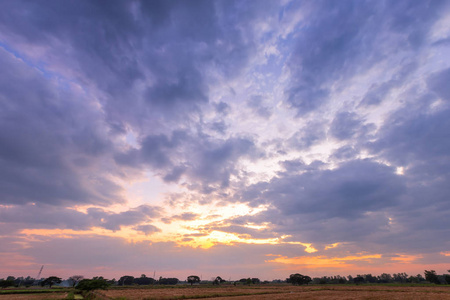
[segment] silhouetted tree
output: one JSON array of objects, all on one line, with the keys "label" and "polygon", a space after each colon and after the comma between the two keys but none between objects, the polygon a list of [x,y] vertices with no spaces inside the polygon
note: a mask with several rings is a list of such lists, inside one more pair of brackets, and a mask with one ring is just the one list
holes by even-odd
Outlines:
[{"label": "silhouetted tree", "polygon": [[2,288],[6,288],[12,286],[14,286],[15,285],[14,280],[10,280],[6,279],[8,280],[0,280],[0,287]]},{"label": "silhouetted tree", "polygon": [[440,284],[440,282],[435,270],[429,270],[431,271],[426,270],[424,271],[425,279],[431,283]]},{"label": "silhouetted tree", "polygon": [[179,281],[179,279],[177,278],[163,278],[161,276],[158,282],[159,284],[170,285],[174,285],[178,283]]},{"label": "silhouetted tree", "polygon": [[364,277],[360,276],[362,275],[357,275],[354,279],[353,277],[353,282],[358,285],[358,284],[363,283],[365,282]]},{"label": "silhouetted tree", "polygon": [[132,285],[134,280],[134,277],[133,276],[125,275],[126,276],[122,276],[119,280],[119,285]]},{"label": "silhouetted tree", "polygon": [[378,282],[377,281],[377,278],[370,274],[365,274],[361,276],[363,277],[365,282],[374,283]]},{"label": "silhouetted tree", "polygon": [[106,289],[111,285],[104,279],[82,279],[78,284],[76,287],[76,289],[83,291],[90,291],[100,289]]},{"label": "silhouetted tree", "polygon": [[134,278],[133,283],[140,285],[149,285],[154,283],[156,281],[152,278],[147,277],[145,274],[142,274],[141,277],[137,278]]},{"label": "silhouetted tree", "polygon": [[286,281],[294,285],[300,285],[307,284],[313,280],[308,276],[297,273],[295,274],[291,274],[290,276]]},{"label": "silhouetted tree", "polygon": [[392,276],[390,274],[384,273],[379,276],[378,277],[378,282],[383,283],[389,283],[393,281]]},{"label": "silhouetted tree", "polygon": [[27,287],[31,286],[35,281],[35,279],[30,276],[27,276],[24,280],[23,278],[22,284],[26,286]]},{"label": "silhouetted tree", "polygon": [[[444,275],[444,279],[448,285],[449,283],[450,285],[450,274],[444,274],[443,277]],[[450,270],[448,270],[446,271],[450,273]]]},{"label": "silhouetted tree", "polygon": [[187,277],[187,282],[191,284],[191,286],[195,283],[199,283],[200,281],[200,277],[195,275],[192,275]]},{"label": "silhouetted tree", "polygon": [[261,282],[259,278],[252,278],[251,281],[252,279],[252,284],[260,284],[260,282]]},{"label": "silhouetted tree", "polygon": [[225,282],[226,281],[219,276],[217,276],[213,281],[213,285],[220,285],[220,284]]},{"label": "silhouetted tree", "polygon": [[407,282],[408,276],[406,273],[399,273],[395,274],[394,272],[393,276],[393,280],[396,282],[400,282],[403,283]]},{"label": "silhouetted tree", "polygon": [[61,278],[55,276],[51,276],[45,279],[45,280],[41,282],[41,286],[44,286],[49,285],[50,289],[55,283],[60,283],[62,282]]},{"label": "silhouetted tree", "polygon": [[69,278],[69,279],[72,283],[72,287],[75,287],[83,278],[84,280],[84,276],[80,275],[74,275]]}]

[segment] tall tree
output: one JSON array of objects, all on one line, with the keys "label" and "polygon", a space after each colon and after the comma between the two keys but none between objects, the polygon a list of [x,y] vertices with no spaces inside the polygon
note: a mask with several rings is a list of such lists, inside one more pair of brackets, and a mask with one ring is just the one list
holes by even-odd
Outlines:
[{"label": "tall tree", "polygon": [[440,282],[435,270],[429,270],[431,271],[426,270],[424,271],[425,279],[431,283],[440,284]]},{"label": "tall tree", "polygon": [[80,281],[77,286],[76,289],[84,291],[90,291],[98,289],[106,289],[108,288],[110,284],[104,279],[84,279]]},{"label": "tall tree", "polygon": [[41,286],[44,286],[49,285],[50,289],[54,284],[59,283],[63,282],[62,281],[62,279],[56,276],[51,276],[45,279],[45,280],[41,282]]},{"label": "tall tree", "polygon": [[287,282],[292,284],[295,285],[300,285],[307,284],[312,281],[311,277],[297,273],[295,274],[291,274],[289,278],[287,278]]},{"label": "tall tree", "polygon": [[132,285],[134,280],[134,277],[132,276],[124,275],[126,276],[122,276],[119,280],[119,285]]},{"label": "tall tree", "polygon": [[83,278],[84,280],[84,276],[80,275],[74,275],[69,278],[69,279],[72,283],[72,287],[75,287]]},{"label": "tall tree", "polygon": [[191,275],[187,277],[187,282],[191,284],[191,286],[195,283],[199,283],[200,281],[200,280],[199,276],[193,275]]}]

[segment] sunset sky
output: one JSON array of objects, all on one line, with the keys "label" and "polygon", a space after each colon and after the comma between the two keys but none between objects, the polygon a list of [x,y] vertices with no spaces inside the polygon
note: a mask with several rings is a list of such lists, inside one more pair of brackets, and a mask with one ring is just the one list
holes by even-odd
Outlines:
[{"label": "sunset sky", "polygon": [[123,275],[176,277],[183,280],[189,275],[230,278],[257,277],[263,280],[283,279],[296,272],[310,276],[372,274],[407,272],[410,276],[433,268],[440,275],[450,268],[450,1],[344,1],[34,1],[2,0],[0,10],[0,276],[35,276],[44,264],[43,277],[54,275],[66,278],[76,274],[117,278]]}]

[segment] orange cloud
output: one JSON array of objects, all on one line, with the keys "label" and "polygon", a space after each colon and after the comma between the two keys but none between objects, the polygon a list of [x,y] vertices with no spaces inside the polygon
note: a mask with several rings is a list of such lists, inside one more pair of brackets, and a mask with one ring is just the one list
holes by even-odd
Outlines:
[{"label": "orange cloud", "polygon": [[334,243],[332,244],[326,245],[324,249],[325,250],[326,250],[330,249],[335,248],[342,243]]},{"label": "orange cloud", "polygon": [[362,261],[371,262],[375,259],[380,259],[382,254],[373,254],[371,255],[350,256],[340,257],[329,257],[321,255],[322,256],[303,256],[290,258],[285,256],[277,255],[269,255],[272,256],[277,256],[276,258],[271,260],[267,260],[266,262],[273,263],[278,263],[292,265],[300,265],[306,268],[327,267],[346,267],[351,266],[350,262],[358,261]]},{"label": "orange cloud", "polygon": [[393,261],[395,261],[401,263],[411,263],[416,260],[423,257],[422,255],[409,255],[401,254],[397,256],[399,257],[394,257],[390,259]]}]

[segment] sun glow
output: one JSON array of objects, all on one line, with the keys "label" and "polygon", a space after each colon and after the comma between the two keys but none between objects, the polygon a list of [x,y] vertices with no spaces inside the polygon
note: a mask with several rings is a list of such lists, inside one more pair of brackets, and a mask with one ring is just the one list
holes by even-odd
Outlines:
[{"label": "sun glow", "polygon": [[391,258],[391,260],[400,263],[411,263],[419,259],[424,257],[421,255],[411,255],[401,254],[396,257]]},{"label": "sun glow", "polygon": [[340,243],[335,243],[327,245],[326,245],[324,249],[325,250],[336,248],[339,244],[340,246]]},{"label": "sun glow", "polygon": [[290,258],[286,256],[278,255],[269,255],[271,256],[275,256],[276,258],[270,260],[266,260],[266,262],[273,263],[277,263],[289,265],[300,265],[306,268],[325,267],[346,267],[351,265],[351,262],[363,261],[368,262],[372,262],[376,259],[380,259],[382,257],[381,254],[375,254],[371,255],[367,255],[338,257],[328,257],[323,255],[317,256],[306,256],[294,257]]},{"label": "sun glow", "polygon": [[397,167],[396,170],[396,174],[399,175],[404,175],[404,171],[405,171],[404,167]]}]

